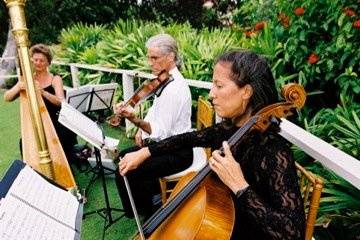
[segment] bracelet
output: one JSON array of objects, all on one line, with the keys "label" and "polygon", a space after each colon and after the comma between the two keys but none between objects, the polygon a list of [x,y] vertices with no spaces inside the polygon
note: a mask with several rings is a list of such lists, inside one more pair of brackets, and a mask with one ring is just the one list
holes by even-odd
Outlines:
[{"label": "bracelet", "polygon": [[237,198],[238,198],[242,195],[249,189],[249,184],[248,186],[244,188],[237,191],[235,195],[236,197]]}]

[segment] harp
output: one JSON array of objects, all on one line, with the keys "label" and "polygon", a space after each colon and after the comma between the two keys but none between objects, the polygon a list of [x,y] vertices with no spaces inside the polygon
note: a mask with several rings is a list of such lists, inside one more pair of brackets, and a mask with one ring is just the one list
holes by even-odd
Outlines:
[{"label": "harp", "polygon": [[[44,103],[41,97],[37,94],[39,105],[41,120],[43,124],[45,137],[51,162],[53,175],[52,179],[63,187],[68,189],[76,186],[74,178],[58,137]],[[21,130],[23,154],[23,158],[25,162],[35,169],[45,174],[42,170],[42,167],[40,163],[40,156],[38,147],[36,145],[36,135],[32,126],[32,122],[28,120],[30,119],[29,98],[25,92],[20,92],[20,108]]]},{"label": "harp", "polygon": [[12,27],[12,31],[16,44],[19,58],[21,73],[21,80],[25,82],[26,88],[26,92],[20,91],[20,104],[21,128],[23,155],[23,160],[32,167],[65,188],[76,188],[76,184],[69,165],[51,120],[41,96],[35,89],[30,63],[28,46],[29,44],[24,11],[25,0],[4,0],[8,8]]}]

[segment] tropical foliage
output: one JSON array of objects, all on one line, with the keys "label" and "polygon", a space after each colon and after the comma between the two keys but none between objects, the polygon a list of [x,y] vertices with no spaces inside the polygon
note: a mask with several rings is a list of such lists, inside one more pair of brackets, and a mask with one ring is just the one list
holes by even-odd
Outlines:
[{"label": "tropical foliage", "polygon": [[[304,85],[308,93],[307,107],[300,114],[299,121],[305,129],[358,159],[360,158],[360,41],[360,15],[359,0],[325,0],[321,1],[303,0],[286,1],[256,0],[237,1],[231,0],[205,1],[182,1],[163,0],[159,1],[143,0],[143,4],[138,6],[135,0],[108,1],[103,4],[91,0],[79,1],[28,1],[27,6],[34,16],[30,16],[30,23],[33,39],[47,39],[51,42],[60,41],[59,45],[54,48],[57,59],[67,62],[77,62],[133,70],[148,71],[144,42],[152,35],[163,32],[173,35],[178,41],[183,60],[182,72],[186,78],[210,81],[214,59],[221,53],[232,48],[243,48],[250,49],[265,56],[271,64],[272,71],[279,87],[288,82],[296,81]],[[317,229],[317,234],[325,239],[356,239],[360,234],[359,218],[360,214],[360,193],[357,189],[295,148],[296,159],[314,172],[324,177],[325,187],[319,212],[318,223],[331,229],[327,231],[322,228]],[[80,84],[121,81],[121,76],[82,69],[80,76]],[[53,65],[53,70],[60,74],[70,84],[69,69]],[[192,89],[193,99],[197,99],[198,94],[206,95],[206,91]],[[41,17],[46,10],[57,13],[45,20]],[[57,39],[58,26],[65,27],[70,23],[75,23],[63,30]],[[0,19],[5,19],[4,9],[0,7]],[[126,19],[143,19],[141,20],[116,20],[120,15]],[[206,2],[206,8],[202,7],[202,2]],[[340,223],[342,228],[336,225],[331,223]],[[88,9],[95,6],[97,11]],[[121,98],[121,90],[116,97]],[[83,23],[76,23],[81,19]]]},{"label": "tropical foliage", "polygon": [[[160,23],[155,23],[139,21],[128,21],[120,20],[109,26],[91,26],[82,24],[78,24],[62,31],[60,36],[61,44],[56,50],[57,59],[67,62],[76,62],[101,65],[115,68],[128,69],[143,71],[149,71],[146,55],[145,43],[148,38],[155,34],[165,32],[174,36],[178,42],[183,61],[182,72],[186,78],[207,81],[211,80],[212,67],[214,59],[221,53],[229,49],[242,47],[244,36],[235,32],[230,29],[206,29],[198,30],[191,27],[189,23],[164,25]],[[96,82],[120,81],[120,79],[113,75],[95,73],[87,70],[81,72],[80,79],[81,83]],[[199,94],[205,94],[205,90],[192,89],[195,100]],[[68,76],[68,70],[64,68],[60,72],[66,80]]]},{"label": "tropical foliage", "polygon": [[[32,44],[41,42],[44,43],[52,43],[56,42],[61,29],[66,27],[71,24],[79,22],[95,24],[102,24],[114,21],[123,15],[125,6],[116,0],[60,0],[27,0],[25,6],[25,11],[30,40]],[[2,30],[0,33],[0,52],[1,51],[6,41],[6,37],[8,26],[8,10],[4,2],[0,4],[0,27]]]},{"label": "tropical foliage", "polygon": [[[293,1],[277,1],[253,0],[246,2],[233,14],[234,28],[242,27],[243,31],[251,38],[261,38],[263,26],[268,24],[272,37],[270,43],[277,41],[276,47],[272,47],[276,62],[273,69],[279,76],[286,75],[298,74],[298,81],[313,91],[322,90],[322,99],[311,100],[311,105],[317,109],[324,107],[335,107],[339,100],[341,91],[357,97],[353,100],[359,101],[360,85],[359,75],[360,67],[360,42],[356,39],[360,39],[359,16],[359,1],[355,0],[350,1],[338,0],[313,1],[309,0]],[[248,31],[245,24],[251,24]]]},{"label": "tropical foliage", "polygon": [[[359,15],[359,1],[347,1],[337,0],[313,1],[309,0],[297,1],[270,1],[254,0],[246,2],[233,14],[234,28],[239,29],[251,39],[251,43],[259,53],[264,49],[272,63],[272,70],[279,83],[296,80],[305,86],[307,90],[311,94],[308,98],[307,107],[302,115],[304,126],[307,130],[320,137],[338,148],[359,159],[360,116],[359,93],[360,86],[359,43],[360,30],[358,26]],[[360,191],[321,165],[306,157],[303,152],[295,150],[296,159],[300,160],[307,167],[324,178],[325,186],[320,206],[318,223],[328,227],[328,232],[320,228],[315,232],[324,239],[356,239],[360,234],[359,217],[360,208],[359,203]],[[335,224],[340,224],[346,228],[342,229]],[[270,52],[266,46],[270,46]]]},{"label": "tropical foliage", "polygon": [[[320,164],[307,157],[303,152],[296,148],[294,152],[296,159],[313,172],[323,177],[324,181],[324,188],[320,205],[318,223],[328,227],[330,222],[330,230],[325,232],[320,229],[316,232],[321,235],[323,239],[355,239],[354,236],[358,236],[360,229],[357,221],[360,210],[359,199],[360,195],[360,191],[350,184],[332,172],[326,169]],[[304,123],[306,130],[318,136],[340,149],[352,155],[359,160],[360,156],[359,149],[360,139],[360,123],[359,119],[360,113],[360,104],[353,103],[352,98],[341,94],[341,103],[334,109],[324,109],[320,111],[309,121],[305,118]],[[335,224],[340,224],[347,227],[347,231],[345,235]]]}]

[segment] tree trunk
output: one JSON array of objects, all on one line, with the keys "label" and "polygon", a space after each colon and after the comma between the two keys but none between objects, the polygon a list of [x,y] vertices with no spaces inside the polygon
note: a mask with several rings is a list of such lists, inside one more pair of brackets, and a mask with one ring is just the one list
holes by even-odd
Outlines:
[{"label": "tree trunk", "polygon": [[3,76],[10,75],[15,68],[16,66],[16,46],[13,35],[12,36],[11,29],[11,24],[9,24],[9,27],[7,40],[6,45],[4,51],[2,55],[2,59],[0,61],[0,87],[4,85],[6,81],[7,78]]}]

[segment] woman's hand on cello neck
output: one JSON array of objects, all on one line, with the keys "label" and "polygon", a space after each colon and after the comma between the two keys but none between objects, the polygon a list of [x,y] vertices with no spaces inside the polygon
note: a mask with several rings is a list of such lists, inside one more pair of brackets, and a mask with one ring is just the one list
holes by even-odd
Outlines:
[{"label": "woman's hand on cello neck", "polygon": [[229,187],[234,194],[238,192],[239,190],[244,189],[250,185],[246,181],[243,174],[240,164],[235,160],[230,150],[229,146],[227,142],[223,142],[224,157],[221,155],[219,150],[215,150],[212,154],[212,156],[209,160],[209,164],[212,170],[218,175],[220,179],[225,185]]}]

